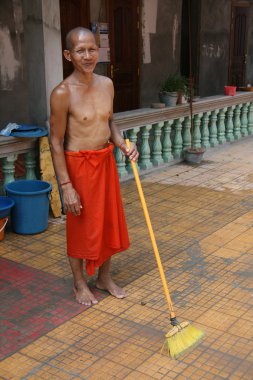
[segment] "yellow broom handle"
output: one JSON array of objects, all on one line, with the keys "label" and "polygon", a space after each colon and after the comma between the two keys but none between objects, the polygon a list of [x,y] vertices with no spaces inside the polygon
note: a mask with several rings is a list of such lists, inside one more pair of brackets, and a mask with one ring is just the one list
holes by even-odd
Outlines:
[{"label": "yellow broom handle", "polygon": [[[139,194],[144,213],[147,225],[151,240],[156,259],[161,278],[169,308],[171,318],[175,318],[175,314],[173,308],[172,302],[168,288],[167,282],[165,276],[160,257],[155,238],[150,218],[143,192],[136,164],[134,161],[131,161],[132,168],[134,175]],[[125,140],[127,146],[130,148],[130,143],[129,138]]]}]

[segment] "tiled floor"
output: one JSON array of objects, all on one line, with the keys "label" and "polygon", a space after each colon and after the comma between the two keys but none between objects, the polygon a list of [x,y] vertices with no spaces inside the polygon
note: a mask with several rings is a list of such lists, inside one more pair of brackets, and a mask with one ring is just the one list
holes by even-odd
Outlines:
[{"label": "tiled floor", "polygon": [[[128,251],[117,255],[113,258],[112,271],[114,279],[128,291],[128,297],[123,300],[118,300],[101,292],[95,292],[101,302],[89,309],[76,303],[72,293],[70,272],[65,254],[65,221],[50,219],[48,231],[32,236],[21,236],[6,230],[5,238],[0,244],[1,286],[1,345],[0,380],[27,379],[140,380],[163,379],[192,380],[253,379],[253,310],[252,286],[253,236],[253,137],[238,142],[209,150],[204,157],[204,161],[198,168],[181,163],[142,177],[143,186],[160,253],[179,320],[190,320],[196,326],[206,331],[206,337],[199,345],[176,361],[160,354],[165,334],[169,329],[167,306],[134,181],[122,182],[122,192],[132,245]],[[90,286],[95,283],[91,277]]]}]

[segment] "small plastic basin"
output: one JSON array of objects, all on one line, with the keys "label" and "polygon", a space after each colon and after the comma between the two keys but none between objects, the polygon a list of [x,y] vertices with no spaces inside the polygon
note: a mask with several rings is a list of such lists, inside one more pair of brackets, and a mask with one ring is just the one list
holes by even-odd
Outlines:
[{"label": "small plastic basin", "polygon": [[10,198],[6,196],[0,196],[0,219],[7,217],[10,213],[11,209],[14,205],[14,201]]}]

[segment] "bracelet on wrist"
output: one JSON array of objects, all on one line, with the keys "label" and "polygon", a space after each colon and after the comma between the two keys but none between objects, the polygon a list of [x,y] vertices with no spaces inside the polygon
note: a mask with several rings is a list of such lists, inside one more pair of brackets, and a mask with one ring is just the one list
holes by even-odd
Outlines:
[{"label": "bracelet on wrist", "polygon": [[119,149],[121,149],[122,145],[126,144],[125,143],[124,141],[119,145]]},{"label": "bracelet on wrist", "polygon": [[72,182],[69,180],[67,181],[66,181],[62,183],[60,183],[60,185],[61,187],[70,183]]}]

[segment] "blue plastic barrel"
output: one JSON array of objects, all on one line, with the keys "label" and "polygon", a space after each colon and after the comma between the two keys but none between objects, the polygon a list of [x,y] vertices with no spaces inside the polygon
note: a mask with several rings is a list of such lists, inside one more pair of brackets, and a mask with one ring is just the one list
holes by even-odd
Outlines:
[{"label": "blue plastic barrel", "polygon": [[12,182],[5,185],[6,194],[16,203],[12,209],[11,218],[11,224],[13,231],[19,234],[34,234],[42,232],[47,229],[48,225],[49,202],[50,194],[52,187],[50,183],[38,180],[19,180]]}]

